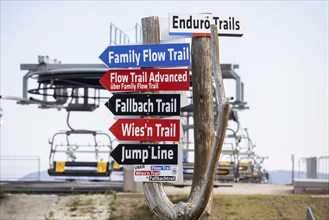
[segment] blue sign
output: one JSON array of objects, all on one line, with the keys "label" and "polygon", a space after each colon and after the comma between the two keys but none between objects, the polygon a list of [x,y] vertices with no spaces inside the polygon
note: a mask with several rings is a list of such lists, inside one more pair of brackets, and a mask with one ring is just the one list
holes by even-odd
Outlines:
[{"label": "blue sign", "polygon": [[157,166],[151,166],[151,170],[171,170],[171,167],[169,166],[163,166],[159,165]]},{"label": "blue sign", "polygon": [[158,67],[181,66],[190,66],[190,45],[187,43],[183,43],[181,44],[156,44],[134,45],[114,46],[110,46],[98,57],[110,68],[117,68],[140,67]]}]

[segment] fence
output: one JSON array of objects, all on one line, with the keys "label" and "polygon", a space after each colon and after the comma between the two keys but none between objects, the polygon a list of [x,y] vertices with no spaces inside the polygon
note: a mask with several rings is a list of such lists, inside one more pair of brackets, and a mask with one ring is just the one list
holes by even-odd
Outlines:
[{"label": "fence", "polygon": [[329,156],[323,156],[316,158],[317,157],[301,158],[298,161],[298,178],[304,178],[323,179],[329,179]]},{"label": "fence", "polygon": [[329,179],[329,156],[322,156],[318,158],[317,163],[317,178],[320,179]]},{"label": "fence", "polygon": [[40,179],[40,157],[34,156],[1,156],[0,159],[0,181],[39,181]]}]

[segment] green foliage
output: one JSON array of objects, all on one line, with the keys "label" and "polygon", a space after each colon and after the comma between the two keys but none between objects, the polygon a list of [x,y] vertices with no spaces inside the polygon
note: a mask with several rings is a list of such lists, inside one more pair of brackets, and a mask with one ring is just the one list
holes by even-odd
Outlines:
[{"label": "green foliage", "polygon": [[212,207],[212,217],[224,219],[305,219],[307,207],[311,206],[316,219],[328,219],[329,213],[329,197],[321,197],[315,198],[308,195],[214,195]]},{"label": "green foliage", "polygon": [[114,190],[109,190],[105,192],[105,195],[112,195],[114,198],[115,200],[117,197],[117,192]]},{"label": "green foliage", "polygon": [[[212,212],[210,219],[305,219],[307,207],[311,207],[316,219],[329,219],[329,197],[317,197],[306,195],[213,195]],[[136,200],[130,204],[133,207],[130,217],[125,216],[125,219],[132,219],[141,220],[156,219],[154,215],[150,210],[146,201],[144,200]],[[186,202],[189,196],[185,195],[176,195],[169,197],[172,202],[175,203],[182,201]],[[127,207],[130,203],[122,203],[118,202],[116,205],[116,210],[119,211],[121,205]],[[118,218],[120,213],[115,213]]]},{"label": "green foliage", "polygon": [[1,184],[0,185],[0,199],[4,198],[5,196],[5,191],[4,193],[5,186]]},{"label": "green foliage", "polygon": [[139,219],[148,220],[152,220],[156,219],[155,215],[151,212],[146,201],[136,201],[134,207],[134,216],[137,218],[130,218],[133,219]]}]

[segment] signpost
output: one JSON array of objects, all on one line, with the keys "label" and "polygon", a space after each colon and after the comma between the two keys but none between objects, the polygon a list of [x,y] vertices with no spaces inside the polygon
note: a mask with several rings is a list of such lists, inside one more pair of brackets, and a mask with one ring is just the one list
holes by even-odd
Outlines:
[{"label": "signpost", "polygon": [[134,45],[114,46],[110,46],[104,50],[104,52],[98,57],[110,68],[119,68],[138,67],[142,67],[167,66],[165,67],[174,66],[190,66],[190,45],[187,43],[182,43],[180,44],[156,44]]},{"label": "signpost", "polygon": [[154,164],[177,165],[178,161],[178,144],[119,144],[110,154],[117,163],[122,165],[141,164],[145,165],[146,164]]},{"label": "signpost", "polygon": [[180,116],[180,94],[133,94],[117,93],[112,96],[105,104],[110,111],[115,115],[126,115],[149,116],[155,116],[153,115],[162,116]]},{"label": "signpost", "polygon": [[[190,43],[170,44],[158,44],[160,40],[158,33],[152,30],[146,31],[144,23],[143,37],[145,45],[134,45],[112,46],[107,47],[99,57],[110,69],[106,73],[99,81],[107,90],[113,93],[118,92],[143,92],[166,91],[182,91],[190,89],[190,74],[188,66],[190,66]],[[178,145],[174,144],[119,144],[110,154],[118,163],[123,165],[134,164],[134,175],[135,181],[168,182],[177,181]],[[152,116],[180,116],[180,94],[135,94],[117,93],[112,96],[106,104],[107,108],[115,115]],[[180,120],[176,119],[124,119],[120,118],[109,129],[119,141],[179,141],[180,137]],[[180,67],[182,66],[186,68],[158,68],[161,67]],[[146,67],[159,67],[150,69],[138,69]],[[117,68],[131,68],[129,69],[115,69]]]},{"label": "signpost", "polygon": [[137,141],[179,141],[180,135],[180,120],[172,119],[118,119],[109,129],[118,140]]},{"label": "signpost", "polygon": [[116,69],[110,70],[100,79],[100,83],[110,92],[152,91],[158,91],[189,90],[190,84],[190,77],[188,68],[179,68],[175,69]]},{"label": "signpost", "polygon": [[210,36],[210,27],[213,23],[217,26],[218,32],[218,36],[241,37],[243,36],[243,32],[244,22],[239,18],[235,16],[216,16],[209,13],[203,14],[169,14],[169,35],[196,36]]},{"label": "signpost", "polygon": [[[195,146],[196,158],[194,166],[194,173],[191,191],[188,201],[173,204],[166,195],[162,184],[152,183],[143,183],[144,192],[151,210],[159,219],[205,219],[209,217],[215,172],[221,151],[228,121],[229,105],[226,99],[219,62],[218,41],[217,35],[222,36],[242,36],[241,30],[241,21],[235,17],[215,17],[210,14],[198,15],[175,14],[170,16],[170,35],[183,35],[208,36],[211,28],[211,38],[207,37],[192,38],[193,50],[193,61],[192,68],[195,74],[193,78],[194,108],[194,115],[195,131],[207,131],[195,137]],[[146,144],[142,145],[120,144],[110,154],[120,164],[134,164],[134,180],[144,182],[173,182],[177,180],[178,146],[174,145]],[[153,44],[149,45],[123,46],[108,47],[99,57],[110,68],[169,66],[190,66],[190,50],[188,44],[166,45]],[[109,130],[120,140],[159,141],[179,141],[180,120],[140,119],[118,119]],[[135,70],[128,70],[128,75],[118,74],[118,70],[109,70],[100,81],[104,87],[110,91],[143,91],[145,90],[136,90],[138,83],[147,82],[143,75],[143,69],[140,77],[136,78]],[[142,18],[143,43],[160,43],[159,26],[159,17]],[[115,98],[115,113],[120,113],[132,110],[127,105],[129,97]],[[150,99],[146,101],[135,101],[137,97],[130,97],[131,102],[139,103],[140,109],[135,111],[149,114],[152,103]],[[218,113],[214,119],[213,92],[219,101],[218,106]],[[126,184],[132,176],[130,172],[124,172],[124,190]],[[160,86],[148,86],[145,91],[161,91]],[[159,81],[157,83],[181,82],[178,79]],[[215,136],[214,120],[218,123]],[[136,190],[136,184],[128,189]],[[213,89],[213,77],[215,82],[215,93]],[[136,81],[128,82],[129,77]],[[173,91],[179,88],[174,86]]]}]

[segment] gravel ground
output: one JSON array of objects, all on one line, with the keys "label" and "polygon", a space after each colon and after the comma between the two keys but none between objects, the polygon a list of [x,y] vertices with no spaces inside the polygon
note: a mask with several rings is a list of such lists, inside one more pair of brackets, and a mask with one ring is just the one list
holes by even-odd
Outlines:
[{"label": "gravel ground", "polygon": [[69,219],[73,220],[82,219],[109,219],[110,215],[110,205],[113,200],[113,196],[109,195],[70,195],[66,196],[52,195],[37,195],[15,194],[9,194],[0,200],[1,211],[0,214],[0,220],[41,220]]}]

